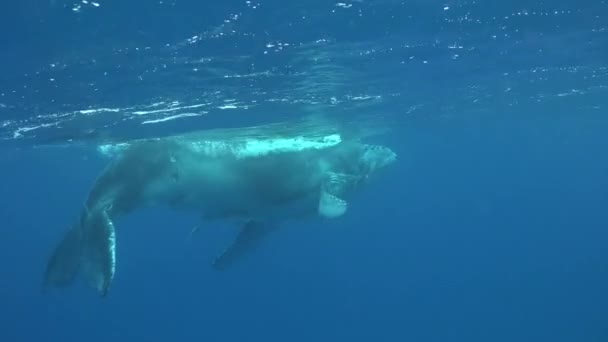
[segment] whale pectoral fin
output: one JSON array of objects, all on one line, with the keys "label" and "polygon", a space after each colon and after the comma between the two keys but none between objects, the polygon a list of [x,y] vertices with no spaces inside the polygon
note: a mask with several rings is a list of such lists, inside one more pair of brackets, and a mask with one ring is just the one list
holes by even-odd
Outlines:
[{"label": "whale pectoral fin", "polygon": [[217,270],[223,270],[230,266],[237,261],[253,251],[260,243],[263,238],[276,229],[278,226],[274,224],[268,224],[255,221],[248,221],[242,228],[233,242],[224,252],[213,261],[213,267]]},{"label": "whale pectoral fin", "polygon": [[113,279],[115,273],[116,257],[116,238],[114,225],[105,210],[101,211],[91,216],[86,223],[81,260],[81,265],[85,278],[89,284],[99,292],[101,296],[105,296]]},{"label": "whale pectoral fin", "polygon": [[335,218],[343,215],[347,210],[348,205],[346,201],[324,190],[321,190],[320,198],[318,208],[318,212],[320,216],[328,218]]},{"label": "whale pectoral fin", "polygon": [[326,178],[321,187],[318,208],[318,212],[320,216],[328,218],[335,218],[343,215],[347,210],[348,204],[342,197],[357,181],[357,177],[352,175],[342,173],[330,172],[326,172]]}]

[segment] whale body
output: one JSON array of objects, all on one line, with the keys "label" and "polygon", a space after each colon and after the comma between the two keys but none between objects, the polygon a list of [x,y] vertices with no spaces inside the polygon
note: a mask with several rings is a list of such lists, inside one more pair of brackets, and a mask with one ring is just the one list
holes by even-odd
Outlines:
[{"label": "whale body", "polygon": [[83,275],[86,281],[103,296],[107,294],[116,272],[117,242],[114,222],[137,209],[148,206],[165,205],[178,210],[189,210],[199,214],[205,220],[234,219],[244,223],[234,242],[212,263],[215,268],[224,269],[245,255],[265,236],[276,229],[282,220],[314,217],[336,218],[346,213],[348,205],[347,197],[362,184],[377,170],[395,162],[396,154],[388,147],[363,143],[357,136],[347,136],[337,131],[283,131],[262,127],[253,131],[249,129],[233,130],[226,134],[197,133],[159,138],[134,140],[129,142],[100,146],[99,151],[113,157],[91,189],[80,213],[79,220],[66,232],[49,259],[45,275],[45,286],[61,287],[70,285],[78,275]]}]

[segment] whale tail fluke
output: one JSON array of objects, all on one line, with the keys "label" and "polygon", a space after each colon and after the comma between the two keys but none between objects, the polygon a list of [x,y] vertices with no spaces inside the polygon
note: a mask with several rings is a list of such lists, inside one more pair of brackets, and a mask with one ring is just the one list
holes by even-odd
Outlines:
[{"label": "whale tail fluke", "polygon": [[78,274],[82,274],[89,285],[96,289],[102,297],[106,295],[115,273],[116,254],[115,252],[116,242],[114,225],[105,210],[101,210],[87,215],[80,225],[76,225],[69,230],[55,249],[48,262],[44,282],[45,286],[64,287],[71,285]]},{"label": "whale tail fluke", "polygon": [[55,249],[48,262],[44,280],[45,287],[49,286],[62,287],[68,286],[73,282],[80,269],[81,241],[81,231],[77,225],[69,230],[64,236]]}]

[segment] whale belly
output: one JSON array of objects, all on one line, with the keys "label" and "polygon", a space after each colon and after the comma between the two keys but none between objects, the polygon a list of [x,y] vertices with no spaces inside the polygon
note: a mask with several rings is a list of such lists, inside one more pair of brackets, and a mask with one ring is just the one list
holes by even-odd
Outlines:
[{"label": "whale belly", "polygon": [[300,216],[313,211],[318,199],[318,192],[322,178],[319,172],[318,163],[313,159],[304,159],[300,157],[282,155],[238,160],[206,159],[198,160],[194,158],[181,160],[185,164],[180,167],[181,173],[176,182],[175,189],[166,190],[161,186],[155,188],[166,197],[170,198],[169,202],[173,207],[195,209],[201,211],[205,217],[215,218],[230,217],[242,217],[246,218],[261,217]]}]

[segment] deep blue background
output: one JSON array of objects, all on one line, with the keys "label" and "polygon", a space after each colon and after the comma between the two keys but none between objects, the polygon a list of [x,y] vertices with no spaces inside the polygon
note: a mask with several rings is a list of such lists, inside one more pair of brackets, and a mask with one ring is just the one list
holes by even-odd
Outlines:
[{"label": "deep blue background", "polygon": [[[402,91],[404,97],[372,108],[399,123],[389,134],[375,140],[393,147],[400,157],[398,163],[382,172],[352,200],[348,215],[332,222],[293,224],[271,237],[252,256],[226,273],[213,272],[208,263],[230,240],[236,228],[226,224],[205,225],[190,239],[190,229],[199,223],[194,215],[176,213],[165,209],[140,211],[118,223],[118,274],[109,296],[102,300],[81,284],[65,291],[42,292],[42,277],[46,260],[56,241],[75,219],[91,185],[106,162],[90,148],[16,148],[10,145],[0,151],[0,242],[0,341],[155,341],[180,340],[233,341],[608,341],[608,155],[605,33],[600,32],[607,5],[603,2],[485,2],[459,7],[457,1],[448,5],[486,19],[531,6],[552,14],[555,10],[578,10],[577,15],[563,17],[545,16],[520,24],[509,21],[511,38],[498,41],[489,38],[499,25],[495,21],[459,26],[459,32],[437,25],[436,18],[443,16],[445,3],[416,1],[404,12],[391,11],[392,1],[367,2],[364,19],[317,16],[335,5],[313,0],[303,6],[264,1],[266,10],[244,19],[250,32],[267,31],[277,39],[305,42],[327,34],[341,43],[401,38],[408,41],[456,38],[478,48],[452,65],[450,55],[431,49],[417,52],[430,60],[433,68],[421,64],[397,68],[388,63],[404,56],[383,55],[362,65],[379,78],[368,78],[352,86],[389,92]],[[74,16],[72,3],[23,1],[2,9],[2,89],[20,88],[22,82],[36,89],[35,81],[22,74],[72,53],[90,50],[94,44],[113,47],[180,41],[202,27],[214,26],[243,3],[175,2],[177,6],[160,8],[140,2],[113,4],[102,2],[98,12],[89,8]],[[8,105],[0,114],[21,119],[58,108],[48,99],[63,99],[76,106],[96,99],[105,106],[112,100],[112,91],[93,97],[73,82],[69,97],[59,89],[40,85],[40,92],[8,94],[0,102]],[[209,43],[215,54],[260,54],[260,64],[282,63],[280,59],[262,59],[256,38],[235,44]],[[163,89],[158,85],[121,94],[115,105],[146,100]],[[316,19],[296,30],[285,25],[304,13]],[[198,126],[225,124],[223,117],[211,117]],[[572,88],[585,90],[584,95],[555,96]],[[82,79],[95,79],[95,72],[85,68]],[[137,70],[137,61],[126,58],[123,62]],[[421,107],[411,115],[407,109],[419,103]],[[238,116],[230,116],[230,124],[238,125]],[[83,98],[72,97],[81,90]]]},{"label": "deep blue background", "polygon": [[219,274],[211,271],[207,264],[235,231],[230,227],[205,227],[191,242],[186,238],[196,219],[166,211],[141,212],[119,223],[119,272],[110,296],[103,301],[82,287],[41,296],[40,279],[47,254],[64,225],[70,222],[102,162],[83,160],[83,151],[34,151],[2,157],[2,178],[7,180],[1,206],[3,219],[2,240],[2,333],[7,340],[57,339],[67,341],[85,338],[92,341],[145,339],[270,340],[399,340],[408,338],[421,341],[476,340],[511,341],[515,340],[602,341],[608,337],[606,327],[608,272],[606,258],[607,182],[608,158],[604,152],[606,124],[596,125],[569,118],[540,128],[527,120],[476,121],[447,124],[414,124],[401,136],[390,139],[401,157],[398,166],[385,172],[353,202],[349,215],[331,224],[292,226],[267,240],[263,248],[229,272]]}]

